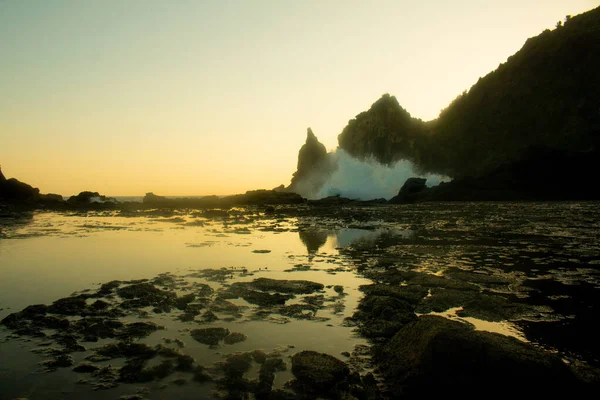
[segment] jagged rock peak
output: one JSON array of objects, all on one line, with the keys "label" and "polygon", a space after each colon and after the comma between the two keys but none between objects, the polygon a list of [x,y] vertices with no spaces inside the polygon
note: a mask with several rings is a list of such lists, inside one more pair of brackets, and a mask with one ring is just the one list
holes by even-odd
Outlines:
[{"label": "jagged rock peak", "polygon": [[1,169],[1,165],[0,168],[0,182],[3,182],[7,180],[3,174]]}]

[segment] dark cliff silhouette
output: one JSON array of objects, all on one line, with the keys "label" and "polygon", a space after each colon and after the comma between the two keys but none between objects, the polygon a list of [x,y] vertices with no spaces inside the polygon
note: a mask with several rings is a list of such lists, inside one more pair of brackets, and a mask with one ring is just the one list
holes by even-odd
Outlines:
[{"label": "dark cliff silhouette", "polygon": [[319,190],[333,169],[333,166],[330,164],[327,151],[324,145],[319,141],[310,128],[308,128],[306,141],[299,151],[297,169],[292,178],[291,183],[287,190],[291,192],[296,192],[305,195],[313,194]]},{"label": "dark cliff silhouette", "polygon": [[[571,17],[551,31],[547,30],[536,37],[528,39],[522,48],[494,71],[483,77],[469,90],[458,96],[435,120],[426,122],[413,118],[400,106],[395,98],[387,94],[373,104],[371,108],[352,119],[338,138],[340,147],[357,158],[373,157],[385,165],[401,159],[411,160],[421,171],[439,173],[455,178],[478,178],[497,175],[499,170],[506,172],[511,164],[525,161],[533,154],[541,161],[561,163],[563,175],[584,175],[591,179],[592,168],[598,169],[597,162],[569,165],[566,161],[578,158],[579,154],[587,160],[598,159],[600,138],[600,7],[578,16]],[[544,175],[545,165],[527,165]],[[530,179],[537,179],[536,174],[528,171]]]}]

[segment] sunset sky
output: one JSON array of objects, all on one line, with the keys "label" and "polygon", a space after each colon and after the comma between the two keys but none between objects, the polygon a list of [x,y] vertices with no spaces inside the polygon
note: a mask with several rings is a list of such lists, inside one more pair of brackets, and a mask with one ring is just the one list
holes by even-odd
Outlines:
[{"label": "sunset sky", "polygon": [[449,102],[521,48],[526,39],[555,26],[556,22],[599,6],[598,0],[434,0],[409,1],[397,0],[163,0],[0,0],[0,164],[5,175],[39,187],[41,191],[71,195],[87,189],[110,195],[142,195],[149,191],[164,195],[228,194],[288,184],[309,125],[329,150],[337,146],[337,136],[352,117],[365,110],[385,92],[392,94],[411,115],[425,120],[434,119]]}]

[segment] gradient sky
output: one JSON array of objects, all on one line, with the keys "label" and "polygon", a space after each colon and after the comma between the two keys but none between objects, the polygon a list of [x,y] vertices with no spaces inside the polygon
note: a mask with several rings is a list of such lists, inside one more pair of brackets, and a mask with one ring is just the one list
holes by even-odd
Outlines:
[{"label": "gradient sky", "polygon": [[393,94],[414,117],[432,120],[450,101],[521,48],[527,38],[539,34],[569,14],[575,15],[599,6],[598,0],[435,0],[303,0],[114,0],[0,0],[0,164],[6,176],[20,179],[47,192],[69,195],[88,189],[111,195],[142,195],[149,191],[165,195],[227,194],[288,184],[309,126],[330,150],[337,146],[337,136],[352,117],[365,110],[385,92]]}]

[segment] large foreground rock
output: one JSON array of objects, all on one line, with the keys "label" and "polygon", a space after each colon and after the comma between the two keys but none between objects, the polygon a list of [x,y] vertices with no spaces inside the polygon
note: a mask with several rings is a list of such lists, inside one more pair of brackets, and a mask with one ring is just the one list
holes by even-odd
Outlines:
[{"label": "large foreground rock", "polygon": [[350,372],[348,366],[342,361],[330,355],[313,351],[303,351],[296,354],[292,357],[292,372],[296,378],[301,384],[309,386],[316,392],[328,391],[338,384],[346,380]]},{"label": "large foreground rock", "polygon": [[504,395],[508,397],[530,395],[537,396],[578,393],[582,386],[570,369],[559,357],[539,350],[530,345],[506,336],[485,332],[475,331],[468,325],[435,316],[423,316],[417,321],[406,325],[396,333],[389,343],[381,348],[377,356],[384,374],[394,393],[402,394],[407,398],[431,398],[439,395],[471,398],[485,396],[491,393],[495,396]]}]

